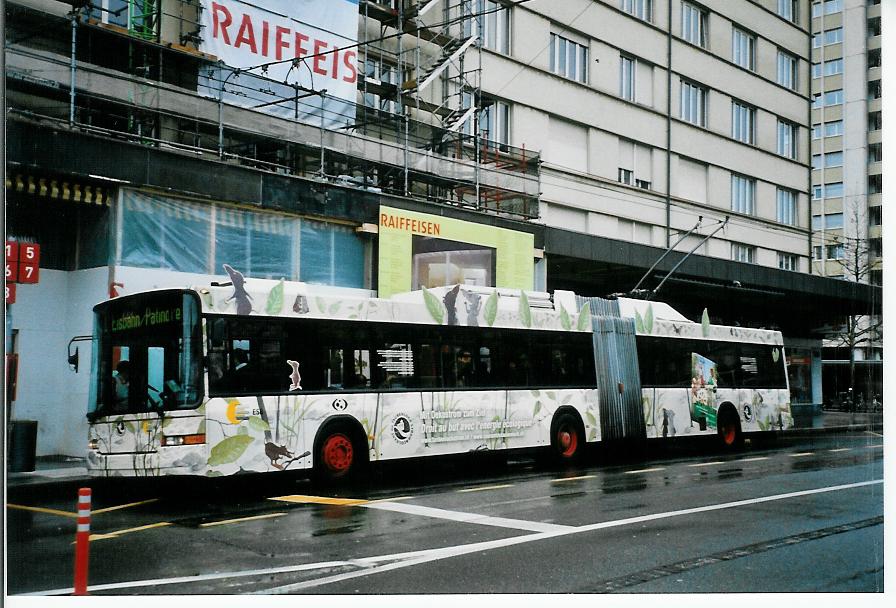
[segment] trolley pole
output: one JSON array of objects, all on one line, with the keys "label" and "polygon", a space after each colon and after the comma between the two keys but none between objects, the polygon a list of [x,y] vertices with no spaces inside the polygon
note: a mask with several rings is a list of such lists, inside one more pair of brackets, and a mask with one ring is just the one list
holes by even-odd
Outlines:
[{"label": "trolley pole", "polygon": [[89,545],[91,510],[91,488],[80,488],[78,492],[77,521],[77,528],[75,546],[74,596],[88,595],[87,590],[89,551]]}]

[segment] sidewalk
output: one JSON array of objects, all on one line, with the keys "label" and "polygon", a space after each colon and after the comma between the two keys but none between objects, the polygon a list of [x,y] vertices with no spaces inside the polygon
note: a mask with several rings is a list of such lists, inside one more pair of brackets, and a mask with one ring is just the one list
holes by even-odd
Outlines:
[{"label": "sidewalk", "polygon": [[[36,458],[36,470],[32,472],[7,472],[7,490],[29,486],[43,486],[53,484],[70,484],[75,487],[80,483],[89,484],[92,479],[88,476],[83,458],[51,456]],[[883,432],[883,413],[854,413],[834,411],[820,412],[809,411],[805,413],[795,413],[795,427],[784,432],[785,435],[809,434],[842,431],[862,431],[869,430]]]}]

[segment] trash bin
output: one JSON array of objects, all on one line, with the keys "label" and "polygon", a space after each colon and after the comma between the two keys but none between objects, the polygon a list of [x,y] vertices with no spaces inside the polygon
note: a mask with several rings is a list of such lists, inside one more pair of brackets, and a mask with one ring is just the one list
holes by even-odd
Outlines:
[{"label": "trash bin", "polygon": [[12,420],[10,424],[8,472],[29,472],[35,470],[35,462],[38,422],[34,420]]}]

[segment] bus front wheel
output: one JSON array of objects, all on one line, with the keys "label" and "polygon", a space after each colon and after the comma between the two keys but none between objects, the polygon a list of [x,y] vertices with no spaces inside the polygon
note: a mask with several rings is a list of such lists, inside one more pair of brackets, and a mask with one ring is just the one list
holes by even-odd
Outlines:
[{"label": "bus front wheel", "polygon": [[569,412],[560,414],[552,425],[551,444],[553,454],[556,461],[563,464],[573,463],[580,459],[585,446],[585,433],[580,420]]}]

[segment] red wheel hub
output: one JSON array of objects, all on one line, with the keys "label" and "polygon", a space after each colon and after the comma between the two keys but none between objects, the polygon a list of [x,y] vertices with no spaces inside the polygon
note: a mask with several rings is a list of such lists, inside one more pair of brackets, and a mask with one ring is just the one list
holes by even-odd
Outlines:
[{"label": "red wheel hub", "polygon": [[351,467],[353,460],[353,449],[351,440],[345,435],[341,433],[337,433],[327,437],[324,442],[322,448],[322,454],[324,463],[329,470],[335,473],[340,474],[347,472]]},{"label": "red wheel hub", "polygon": [[728,423],[720,426],[720,431],[723,441],[725,445],[733,445],[735,441],[736,437],[736,427],[732,424]]},{"label": "red wheel hub", "polygon": [[575,429],[565,426],[557,430],[557,443],[559,447],[561,456],[566,457],[571,457],[577,452],[578,440],[578,434]]}]

